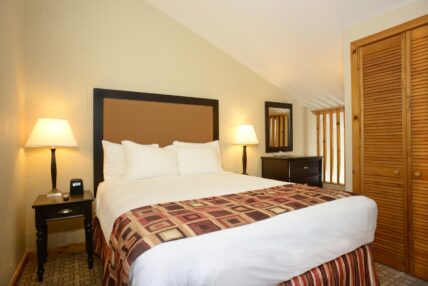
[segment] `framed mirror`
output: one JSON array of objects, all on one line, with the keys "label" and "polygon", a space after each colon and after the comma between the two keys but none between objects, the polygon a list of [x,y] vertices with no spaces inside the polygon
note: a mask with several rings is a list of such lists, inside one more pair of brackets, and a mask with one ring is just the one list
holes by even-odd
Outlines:
[{"label": "framed mirror", "polygon": [[266,148],[266,152],[293,151],[293,143],[292,104],[275,102],[265,102],[265,128]]}]

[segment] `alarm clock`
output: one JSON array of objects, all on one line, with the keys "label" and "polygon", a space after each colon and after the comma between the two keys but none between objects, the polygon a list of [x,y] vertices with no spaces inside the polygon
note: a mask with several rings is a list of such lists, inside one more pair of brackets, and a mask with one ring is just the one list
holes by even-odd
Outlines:
[{"label": "alarm clock", "polygon": [[79,195],[83,194],[83,183],[82,179],[71,179],[70,182],[70,195]]}]

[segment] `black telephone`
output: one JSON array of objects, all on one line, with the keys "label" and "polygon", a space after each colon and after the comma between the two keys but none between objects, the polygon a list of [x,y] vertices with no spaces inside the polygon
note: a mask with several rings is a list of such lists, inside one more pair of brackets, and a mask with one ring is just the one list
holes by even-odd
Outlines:
[{"label": "black telephone", "polygon": [[71,179],[70,182],[70,195],[79,195],[83,194],[83,180],[81,179]]}]

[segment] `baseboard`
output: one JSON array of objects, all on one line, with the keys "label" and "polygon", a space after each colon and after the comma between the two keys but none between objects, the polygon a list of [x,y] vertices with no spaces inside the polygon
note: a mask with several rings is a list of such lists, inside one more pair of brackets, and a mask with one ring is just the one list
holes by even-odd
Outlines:
[{"label": "baseboard", "polygon": [[[37,256],[35,251],[31,251],[24,254],[9,284],[9,286],[16,286],[28,261],[30,261],[35,260]],[[52,255],[65,254],[80,252],[85,250],[85,243],[74,243],[76,244],[72,244],[64,246],[56,247],[49,249],[48,250],[48,257]]]},{"label": "baseboard", "polygon": [[18,265],[16,270],[9,284],[9,286],[14,286],[18,284],[19,279],[28,260],[29,254],[30,253],[25,253],[22,258],[19,264]]}]

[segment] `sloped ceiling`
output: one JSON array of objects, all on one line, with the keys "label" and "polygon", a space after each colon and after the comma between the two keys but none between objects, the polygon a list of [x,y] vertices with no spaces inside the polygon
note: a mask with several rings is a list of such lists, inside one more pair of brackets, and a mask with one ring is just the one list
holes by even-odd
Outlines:
[{"label": "sloped ceiling", "polygon": [[181,24],[207,40],[273,84],[311,109],[317,109],[343,105],[343,80],[342,47],[342,33],[344,29],[409,1],[403,0],[240,0],[146,0],[152,5]]}]

